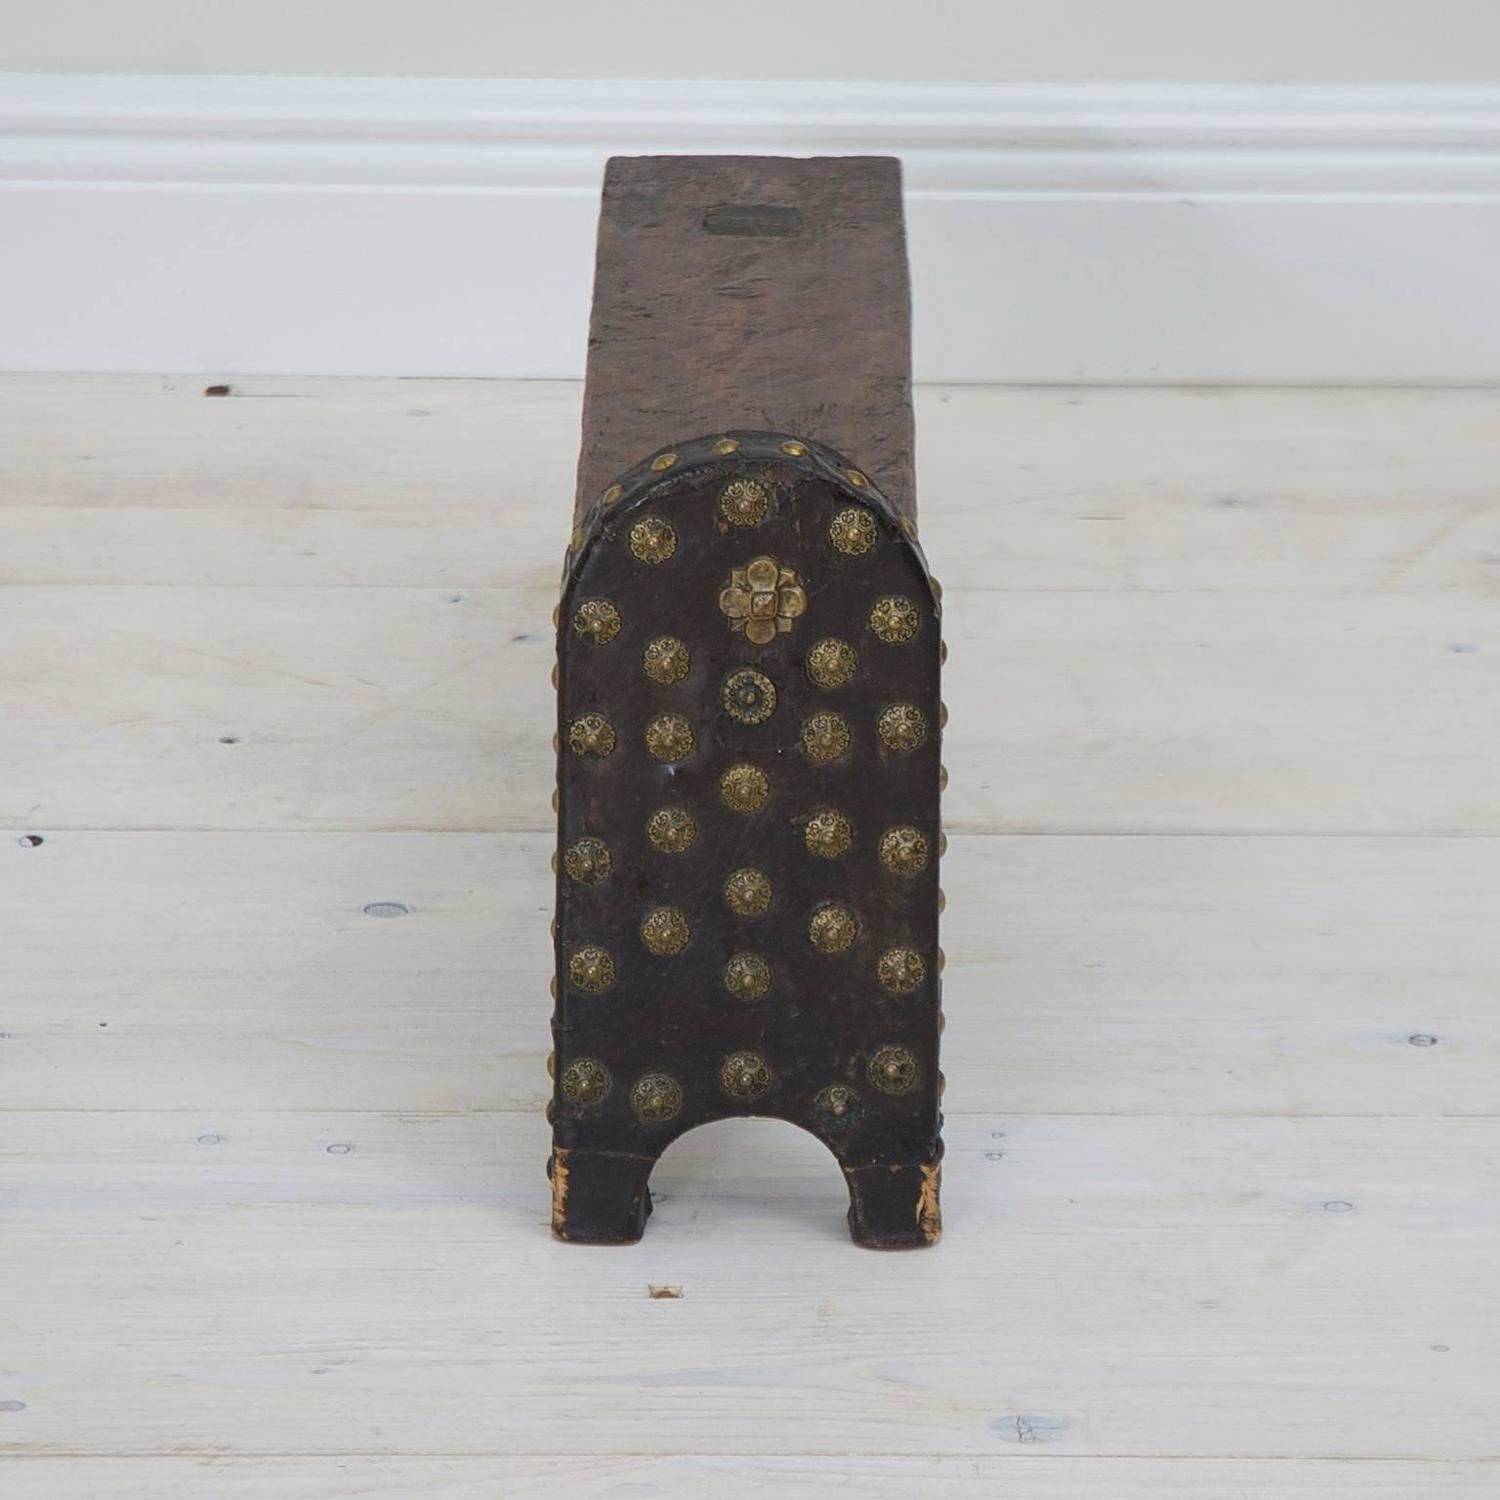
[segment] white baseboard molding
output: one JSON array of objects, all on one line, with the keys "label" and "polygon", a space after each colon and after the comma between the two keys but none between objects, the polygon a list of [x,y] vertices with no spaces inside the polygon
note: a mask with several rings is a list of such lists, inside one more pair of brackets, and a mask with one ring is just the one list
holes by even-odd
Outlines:
[{"label": "white baseboard molding", "polygon": [[599,175],[606,155],[640,152],[890,153],[906,162],[920,377],[929,380],[1091,383],[1490,383],[1500,380],[1500,89],[1027,88],[917,85],[0,75],[0,369],[576,377],[582,369]]}]

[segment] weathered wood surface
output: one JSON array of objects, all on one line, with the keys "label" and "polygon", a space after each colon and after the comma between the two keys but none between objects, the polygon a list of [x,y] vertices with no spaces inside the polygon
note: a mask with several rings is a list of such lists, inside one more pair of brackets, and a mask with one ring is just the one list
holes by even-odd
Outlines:
[{"label": "weathered wood surface", "polygon": [[[1035,1113],[1493,1115],[1500,1064],[1500,1012],[1491,1002],[1500,960],[1500,840],[1416,838],[1039,838],[954,836],[944,868],[949,1117],[996,1107]],[[27,1108],[473,1111],[541,1108],[547,1098],[545,1000],[551,965],[549,835],[50,832],[38,849],[0,840],[0,905],[6,929],[0,1075],[6,1104]],[[360,909],[376,899],[408,903],[410,917],[372,921]],[[86,921],[86,944],[62,939]]]},{"label": "weathered wood surface", "polygon": [[[205,401],[200,382],[0,377],[0,911],[0,1351],[0,1492],[44,1500],[476,1500],[494,1495],[796,1496],[950,1494],[968,1500],[1489,1500],[1499,1489],[1496,1287],[1497,860],[1487,718],[1500,550],[1500,428],[1490,392],[922,391],[924,536],[947,564],[952,720],[948,929],[949,1202],[955,1231],[930,1260],[883,1263],[843,1241],[833,1165],[790,1130],[718,1128],[668,1154],[652,1238],[622,1261],[550,1246],[538,1168],[545,1152],[546,790],[524,723],[548,697],[543,635],[560,540],[537,495],[566,493],[576,452],[577,387],[437,382],[235,382],[244,395]],[[572,1411],[599,1412],[597,1453],[579,1454]],[[369,900],[408,901],[402,920],[364,918]]]},{"label": "weathered wood surface", "polygon": [[1140,1457],[1499,1459],[1500,1295],[1492,1269],[1500,1219],[1500,1120],[1252,1120],[981,1115],[950,1118],[947,1193],[953,1232],[928,1255],[873,1256],[848,1244],[836,1166],[816,1140],[779,1122],[725,1121],[674,1144],[656,1174],[662,1200],[640,1247],[603,1252],[554,1245],[535,1187],[548,1132],[539,1115],[157,1114],[8,1114],[0,1151],[6,1182],[4,1398],[27,1404],[0,1417],[11,1449],[36,1453],[747,1454]]},{"label": "weathered wood surface", "polygon": [[676,157],[615,157],[607,166],[599,228],[577,491],[579,516],[617,475],[666,445],[730,429],[775,431],[820,440],[866,470],[902,513],[915,516],[910,369],[910,307],[899,162],[888,158]]}]

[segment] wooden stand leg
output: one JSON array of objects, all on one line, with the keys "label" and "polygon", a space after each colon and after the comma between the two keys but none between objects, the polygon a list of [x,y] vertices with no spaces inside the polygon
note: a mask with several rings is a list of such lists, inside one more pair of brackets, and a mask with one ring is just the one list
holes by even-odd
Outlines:
[{"label": "wooden stand leg", "polygon": [[848,1220],[853,1241],[867,1248],[882,1249],[916,1248],[936,1243],[941,1234],[940,1183],[941,1169],[939,1161],[845,1167],[851,1202]]},{"label": "wooden stand leg", "polygon": [[548,1170],[552,1185],[552,1228],[555,1236],[568,1242],[606,1244],[634,1243],[640,1239],[652,1207],[648,1179],[657,1158],[620,1153],[557,1148],[549,1159]]}]

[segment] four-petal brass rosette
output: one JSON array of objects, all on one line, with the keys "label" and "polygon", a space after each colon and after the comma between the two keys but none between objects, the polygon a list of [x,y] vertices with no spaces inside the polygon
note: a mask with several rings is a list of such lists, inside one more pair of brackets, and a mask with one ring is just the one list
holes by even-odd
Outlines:
[{"label": "four-petal brass rosette", "polygon": [[795,620],[805,612],[807,605],[806,595],[794,570],[782,566],[770,556],[758,556],[745,567],[732,570],[730,581],[719,596],[720,607],[734,630],[741,631],[755,644],[765,646],[780,632],[789,632]]}]

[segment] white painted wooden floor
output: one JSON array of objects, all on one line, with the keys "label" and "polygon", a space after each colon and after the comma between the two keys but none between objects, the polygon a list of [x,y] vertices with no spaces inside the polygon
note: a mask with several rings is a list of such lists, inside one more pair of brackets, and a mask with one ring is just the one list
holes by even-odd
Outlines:
[{"label": "white painted wooden floor", "polygon": [[[848,1243],[840,1174],[812,1140],[776,1124],[721,1126],[682,1141],[658,1172],[659,1209],[638,1248],[559,1246],[546,1231],[551,604],[567,527],[579,390],[571,385],[254,380],[207,399],[200,381],[79,377],[0,380],[0,1432],[0,1492],[9,1500],[480,1500],[496,1497],[953,1497],[957,1500],[1496,1500],[1500,1466],[1500,405],[1494,393],[927,389],[919,401],[925,542],[948,591],[947,1237],[936,1251],[879,1256]],[[362,915],[377,900],[410,905],[398,921]]]}]

